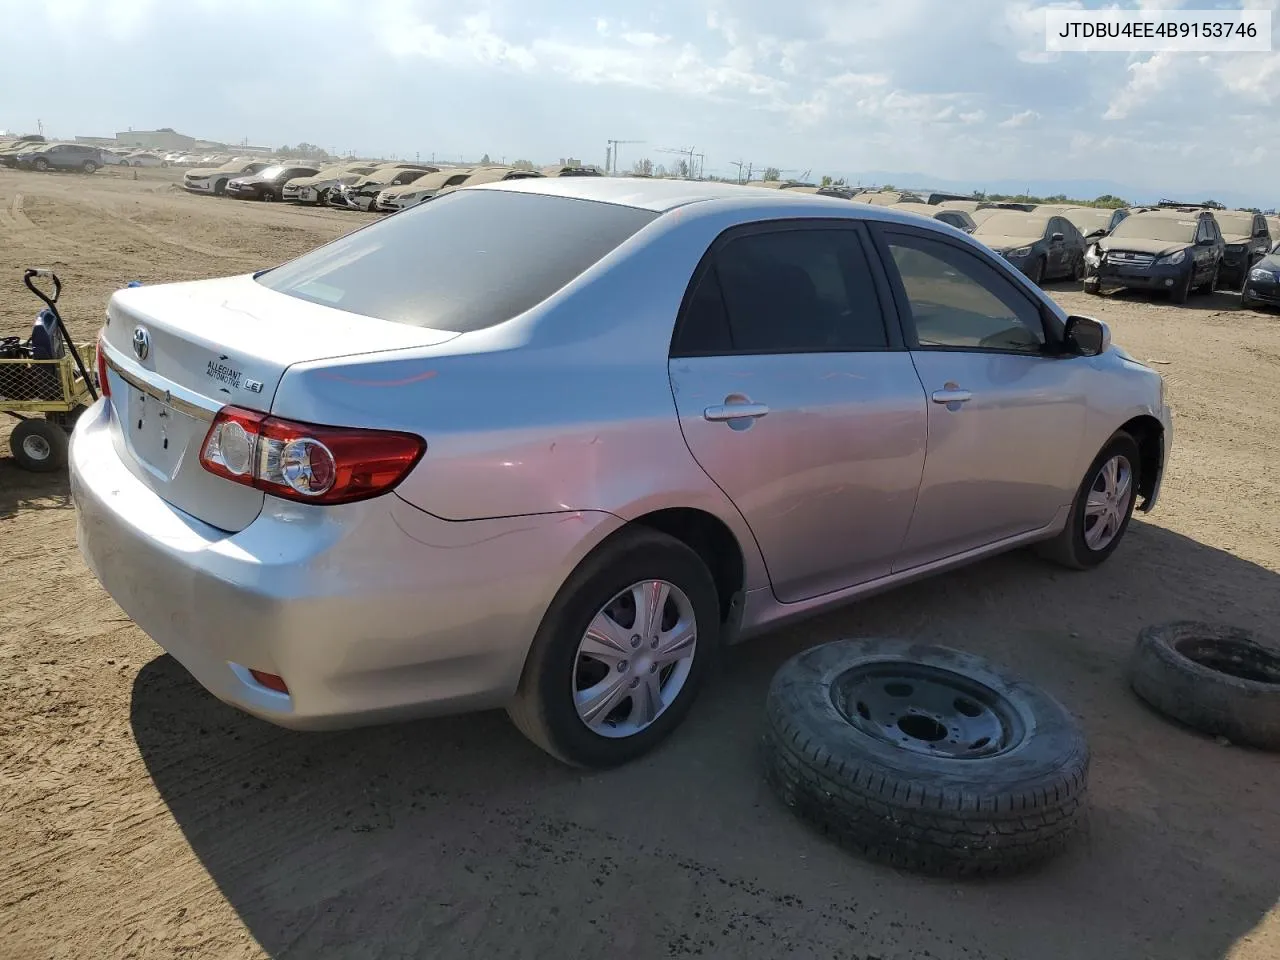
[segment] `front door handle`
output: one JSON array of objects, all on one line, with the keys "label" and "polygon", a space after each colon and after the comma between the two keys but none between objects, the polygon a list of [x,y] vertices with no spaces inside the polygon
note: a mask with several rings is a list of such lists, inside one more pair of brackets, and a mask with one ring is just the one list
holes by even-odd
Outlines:
[{"label": "front door handle", "polygon": [[969,401],[972,397],[971,391],[959,389],[950,384],[944,389],[933,392],[931,396],[933,402],[941,404],[962,403]]},{"label": "front door handle", "polygon": [[746,419],[756,419],[766,416],[769,412],[769,407],[763,403],[739,402],[707,407],[704,411],[704,418],[709,421],[718,422]]}]

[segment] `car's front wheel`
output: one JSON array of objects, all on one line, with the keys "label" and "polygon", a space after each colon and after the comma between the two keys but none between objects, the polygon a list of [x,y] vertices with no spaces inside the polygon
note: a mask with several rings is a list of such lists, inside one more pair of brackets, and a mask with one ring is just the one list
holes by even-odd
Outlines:
[{"label": "car's front wheel", "polygon": [[1042,285],[1045,275],[1045,262],[1044,258],[1037,258],[1032,265],[1030,270],[1027,275],[1031,282],[1038,286]]},{"label": "car's front wheel", "polygon": [[39,172],[46,172],[49,168],[49,164],[44,158],[38,158],[32,162],[33,169]]},{"label": "car's front wheel", "polygon": [[645,754],[671,733],[687,713],[716,650],[719,637],[719,600],[714,580],[699,555],[679,540],[644,527],[621,531],[590,555],[567,580],[548,610],[533,642],[516,696],[507,711],[519,729],[546,752],[571,765],[596,768],[615,766]]},{"label": "car's front wheel", "polygon": [[1104,562],[1118,546],[1128,528],[1136,502],[1140,480],[1140,457],[1137,443],[1127,433],[1121,432],[1113,436],[1091,464],[1073,502],[1065,527],[1058,536],[1039,547],[1043,555],[1069,568],[1080,570],[1090,569]]}]

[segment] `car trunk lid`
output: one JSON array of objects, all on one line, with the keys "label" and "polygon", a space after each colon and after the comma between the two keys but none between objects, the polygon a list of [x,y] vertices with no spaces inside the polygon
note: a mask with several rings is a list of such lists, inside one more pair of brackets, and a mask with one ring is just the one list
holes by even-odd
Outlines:
[{"label": "car trunk lid", "polygon": [[295,363],[436,344],[453,338],[456,334],[360,316],[269,290],[247,276],[119,290],[110,300],[104,335],[115,421],[113,443],[130,470],[170,504],[219,529],[237,531],[252,522],[263,506],[262,492],[211,474],[198,463],[202,445],[216,411],[227,404],[268,412],[285,369]]}]

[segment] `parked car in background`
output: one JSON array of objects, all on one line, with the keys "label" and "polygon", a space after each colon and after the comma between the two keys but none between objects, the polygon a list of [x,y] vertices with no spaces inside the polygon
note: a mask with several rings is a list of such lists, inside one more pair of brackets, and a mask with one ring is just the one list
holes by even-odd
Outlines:
[{"label": "parked car in background", "polygon": [[477,168],[451,168],[434,173],[427,174],[410,184],[386,188],[379,192],[372,208],[378,212],[392,212],[422,203],[433,198],[442,189],[462,184]]},{"label": "parked car in background", "polygon": [[314,176],[318,171],[317,167],[280,164],[276,164],[249,175],[231,179],[226,186],[226,195],[233,198],[262,201],[276,201],[281,199],[284,184],[293,178]]},{"label": "parked car in background", "polygon": [[29,152],[19,153],[15,156],[16,167],[43,172],[53,170],[93,173],[103,165],[100,148],[83,144],[67,143],[47,143],[35,145],[35,149]]},{"label": "parked car in background", "polygon": [[18,154],[32,151],[38,146],[47,142],[45,137],[41,135],[28,135],[19,137],[10,138],[0,141],[0,165],[11,167],[16,167],[16,158]]},{"label": "parked car in background", "polygon": [[602,176],[600,169],[594,166],[580,165],[553,165],[542,168],[541,175],[549,177],[557,177]]},{"label": "parked car in background", "polygon": [[1073,224],[1084,238],[1087,244],[1093,243],[1113,230],[1115,226],[1130,214],[1126,208],[1112,208],[1081,206],[1068,206],[1059,211],[1061,215]]},{"label": "parked car in background", "polygon": [[298,178],[285,184],[281,198],[307,205],[322,204],[326,203],[331,190],[339,185],[352,183],[364,176],[372,173],[382,164],[375,162],[362,161],[349,163],[338,164],[323,168],[313,177]]},{"label": "parked car in background", "polygon": [[387,164],[348,184],[339,184],[331,190],[328,200],[330,206],[361,211],[371,211],[378,195],[383,189],[412,183],[429,173],[437,172],[439,168],[431,165],[409,164]]},{"label": "parked car in background", "polygon": [[787,184],[781,189],[821,196],[826,196],[839,199],[850,200],[856,195],[856,189],[845,186],[800,184]]},{"label": "parked car in background", "polygon": [[106,148],[101,151],[101,154],[104,166],[121,166],[126,164],[126,157],[132,151],[122,148]]},{"label": "parked car in background", "polygon": [[1242,288],[1250,270],[1257,261],[1268,255],[1272,246],[1269,229],[1265,217],[1248,211],[1229,210],[1214,210],[1213,214],[1222,235],[1224,250],[1218,283],[1232,289]]},{"label": "parked car in background", "polygon": [[124,156],[124,165],[134,167],[168,167],[168,162],[162,155],[149,151],[134,151]]},{"label": "parked car in background", "polygon": [[482,167],[474,170],[460,183],[443,187],[437,194],[435,199],[461,189],[483,184],[530,179],[538,179],[544,177],[539,171],[519,170],[506,167]]},{"label": "parked car in background", "polygon": [[1211,292],[1218,282],[1224,245],[1217,222],[1209,210],[1184,211],[1169,209],[1158,209],[1133,214],[1121,221],[1110,234],[1091,246],[1086,255],[1085,292],[1099,294],[1106,288],[1133,289],[1168,292],[1175,303],[1185,303],[1192,292]]},{"label": "parked car in background", "polygon": [[270,166],[270,162],[243,158],[235,158],[217,167],[191,169],[184,174],[183,186],[187,191],[223,196],[228,183],[237,176],[247,176],[258,172]]},{"label": "parked car in background", "polygon": [[925,199],[913,193],[893,191],[867,191],[858,193],[852,198],[854,202],[880,206],[888,206],[902,202],[917,203],[921,204],[925,203]]},{"label": "parked car in background", "polygon": [[898,210],[941,221],[971,234],[976,228],[976,223],[973,217],[965,210],[947,208],[937,205],[902,202],[890,205],[890,209]]},{"label": "parked car in background", "polygon": [[1003,209],[982,220],[973,232],[973,237],[984,243],[1020,270],[1036,285],[1049,280],[1063,278],[1082,279],[1085,271],[1084,260],[1086,245],[1078,230],[1061,215]]},{"label": "parked car in background", "polygon": [[936,205],[941,208],[946,209],[961,210],[971,214],[983,207],[983,201],[972,199],[954,199],[941,201]]},{"label": "parked car in background", "polygon": [[1003,260],[958,231],[886,209],[712,182],[536,177],[457,190],[254,275],[124,289],[112,295],[98,348],[105,396],[79,418],[70,443],[69,474],[81,550],[90,568],[127,615],[219,699],[281,726],[316,729],[505,706],[524,734],[562,761],[590,767],[619,764],[651,750],[682,722],[720,647],[895,585],[1034,542],[1066,567],[1146,562],[1136,550],[1113,561],[1134,510],[1156,505],[1173,434],[1161,376],[1113,345],[1103,322],[1067,314]]},{"label": "parked car in background", "polygon": [[1241,304],[1245,309],[1261,305],[1280,308],[1280,242],[1277,242],[1268,254],[1252,266],[1242,289]]}]

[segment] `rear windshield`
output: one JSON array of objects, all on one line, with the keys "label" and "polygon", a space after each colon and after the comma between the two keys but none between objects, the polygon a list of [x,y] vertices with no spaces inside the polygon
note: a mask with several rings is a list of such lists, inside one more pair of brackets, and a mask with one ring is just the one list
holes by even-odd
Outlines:
[{"label": "rear windshield", "polygon": [[281,293],[355,313],[426,328],[462,332],[486,328],[510,319],[545,300],[658,216],[655,212],[624,206],[561,197],[490,190],[466,190],[443,196],[357,231],[258,277],[258,282]]},{"label": "rear windshield", "polygon": [[1185,219],[1160,216],[1146,216],[1139,214],[1124,219],[1112,232],[1110,236],[1120,239],[1127,238],[1156,240],[1166,242],[1193,243],[1199,222],[1194,216]]}]

